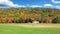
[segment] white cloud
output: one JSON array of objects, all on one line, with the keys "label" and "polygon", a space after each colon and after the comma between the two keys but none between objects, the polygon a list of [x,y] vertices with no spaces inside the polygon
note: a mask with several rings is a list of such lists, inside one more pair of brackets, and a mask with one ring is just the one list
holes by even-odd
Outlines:
[{"label": "white cloud", "polygon": [[60,6],[56,6],[56,8],[60,8]]},{"label": "white cloud", "polygon": [[54,0],[51,1],[54,3],[60,3],[60,1]]},{"label": "white cloud", "polygon": [[1,5],[5,5],[11,7],[24,7],[26,6],[15,4],[11,1],[9,0],[0,0],[0,3]]},{"label": "white cloud", "polygon": [[32,5],[29,7],[34,7],[32,8],[39,7],[43,7],[39,5]]},{"label": "white cloud", "polygon": [[51,4],[44,4],[45,7],[50,7],[54,5]]},{"label": "white cloud", "polygon": [[30,5],[28,4],[27,6],[15,4],[10,0],[0,0],[0,6],[3,5],[5,5],[11,7],[41,7],[43,6],[35,5]]}]

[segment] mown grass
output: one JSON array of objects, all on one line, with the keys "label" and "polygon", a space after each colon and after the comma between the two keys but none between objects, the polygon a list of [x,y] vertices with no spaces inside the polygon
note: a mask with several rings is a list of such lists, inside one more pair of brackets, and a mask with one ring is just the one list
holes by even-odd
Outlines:
[{"label": "mown grass", "polygon": [[60,34],[60,28],[30,28],[26,27],[28,28],[17,26],[10,26],[0,25],[0,34]]}]

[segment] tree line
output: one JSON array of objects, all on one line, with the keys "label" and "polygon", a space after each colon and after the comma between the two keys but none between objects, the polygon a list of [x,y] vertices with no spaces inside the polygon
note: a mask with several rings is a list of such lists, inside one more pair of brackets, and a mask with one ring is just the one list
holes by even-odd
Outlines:
[{"label": "tree line", "polygon": [[32,23],[34,21],[38,21],[40,23],[60,23],[60,9],[56,9],[48,8],[0,8],[0,23],[28,23],[28,22]]}]

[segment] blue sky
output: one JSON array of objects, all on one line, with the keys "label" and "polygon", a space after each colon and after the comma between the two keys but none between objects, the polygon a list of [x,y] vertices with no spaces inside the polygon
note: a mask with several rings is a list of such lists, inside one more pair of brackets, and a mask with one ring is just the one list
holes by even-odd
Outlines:
[{"label": "blue sky", "polygon": [[60,0],[0,0],[0,8],[1,8],[14,7],[16,8],[21,7],[44,7],[49,8],[47,7],[52,8],[59,8],[60,10],[59,6],[60,8]]}]

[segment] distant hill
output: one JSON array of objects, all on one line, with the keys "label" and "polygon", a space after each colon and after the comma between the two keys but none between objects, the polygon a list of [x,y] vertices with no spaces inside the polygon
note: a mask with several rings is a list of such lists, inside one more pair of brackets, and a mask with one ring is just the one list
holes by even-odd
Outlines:
[{"label": "distant hill", "polygon": [[[50,23],[52,19],[53,21],[53,19],[58,17],[60,19],[60,9],[47,8],[0,8],[0,18],[6,18],[7,21],[7,18],[15,18],[13,19],[17,20],[21,18],[24,19],[22,18],[26,19],[31,18],[35,20],[42,19],[44,20],[47,19],[46,21],[50,21]],[[60,21],[60,20],[58,20],[59,23]],[[2,20],[3,22],[3,19]],[[0,21],[1,21],[1,20],[0,19]]]}]

